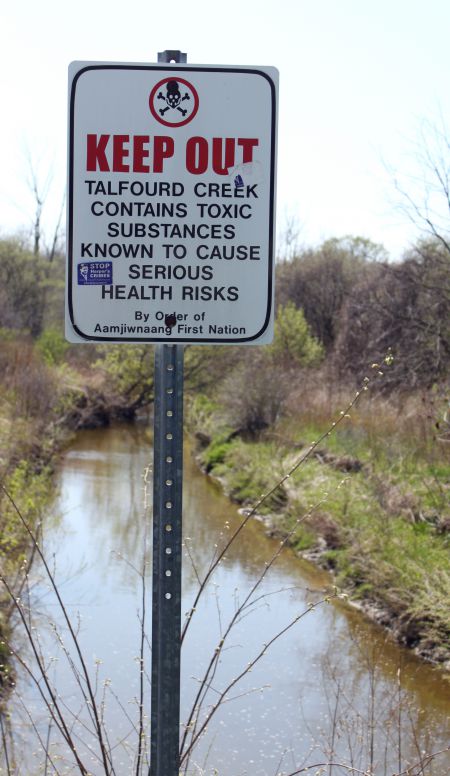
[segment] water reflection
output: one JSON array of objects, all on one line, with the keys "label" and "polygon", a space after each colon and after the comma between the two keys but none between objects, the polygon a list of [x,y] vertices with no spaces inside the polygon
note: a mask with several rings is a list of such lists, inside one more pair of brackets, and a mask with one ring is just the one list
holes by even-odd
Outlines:
[{"label": "water reflection", "polygon": [[[358,767],[367,767],[370,750],[379,775],[393,772],[398,762],[398,720],[402,726],[403,758],[417,756],[417,740],[436,749],[445,739],[450,703],[439,674],[385,639],[384,634],[346,606],[334,602],[316,607],[287,632],[231,691],[199,741],[190,762],[189,775],[218,772],[220,776],[276,776],[333,754]],[[60,492],[53,519],[47,526],[45,541],[47,553],[55,558],[57,576],[70,613],[80,624],[80,639],[91,669],[98,672],[98,692],[107,698],[105,716],[111,741],[122,741],[117,750],[119,776],[132,773],[137,738],[129,720],[136,719],[139,687],[139,652],[142,582],[150,586],[151,565],[149,561],[142,576],[144,550],[150,551],[151,490],[145,495],[144,473],[151,459],[151,440],[144,426],[135,425],[81,433],[63,458],[60,475]],[[224,688],[247,666],[270,640],[319,597],[329,582],[328,576],[284,551],[255,594],[256,602],[237,622],[226,641],[203,708],[202,721]],[[266,537],[260,523],[250,522],[216,571],[194,617],[182,654],[182,718],[186,721],[206,666],[240,603],[280,544]],[[241,519],[236,508],[198,470],[189,454],[185,455],[184,532],[189,548],[183,567],[183,609],[187,611],[217,546],[222,546]],[[77,715],[77,685],[60,649],[51,667],[66,705]],[[19,690],[33,716],[44,719],[35,687],[23,677]],[[442,760],[424,773],[442,776],[445,770]],[[49,636],[42,635],[43,649],[52,656],[54,648]],[[41,583],[35,592],[47,606],[47,588]],[[104,773],[95,758],[90,766],[94,774]],[[58,610],[50,603],[50,616],[57,620]],[[146,706],[149,710],[149,690],[146,686]],[[39,772],[30,765],[26,774]],[[369,734],[376,732],[372,748]]]}]

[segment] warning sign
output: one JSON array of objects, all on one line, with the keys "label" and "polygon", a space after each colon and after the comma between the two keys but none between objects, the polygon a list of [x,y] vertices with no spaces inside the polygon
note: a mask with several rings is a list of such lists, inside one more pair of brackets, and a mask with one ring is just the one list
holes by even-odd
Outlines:
[{"label": "warning sign", "polygon": [[261,343],[270,341],[272,332],[275,168],[276,151],[277,72],[274,68],[201,66],[173,64],[149,65],[74,62],[69,68],[69,182],[66,335],[70,341],[217,343]]}]

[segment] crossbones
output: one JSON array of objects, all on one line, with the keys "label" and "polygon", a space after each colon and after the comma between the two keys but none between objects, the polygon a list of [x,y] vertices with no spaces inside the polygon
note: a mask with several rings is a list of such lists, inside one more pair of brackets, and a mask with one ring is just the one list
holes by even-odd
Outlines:
[{"label": "crossbones", "polygon": [[158,92],[157,98],[163,100],[167,103],[167,107],[159,110],[160,115],[162,116],[170,109],[175,109],[182,113],[184,117],[188,111],[180,107],[180,103],[186,100],[190,100],[190,95],[186,92],[183,97],[181,95],[178,82],[174,80],[171,81],[167,82],[167,92],[165,96],[162,92]]}]

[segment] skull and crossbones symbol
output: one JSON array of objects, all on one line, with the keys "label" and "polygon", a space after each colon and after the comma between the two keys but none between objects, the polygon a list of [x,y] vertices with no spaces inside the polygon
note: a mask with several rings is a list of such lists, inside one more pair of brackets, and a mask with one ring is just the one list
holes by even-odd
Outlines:
[{"label": "skull and crossbones symbol", "polygon": [[190,95],[186,92],[183,97],[181,95],[178,82],[175,80],[167,81],[166,94],[164,94],[160,91],[157,96],[158,99],[163,99],[166,103],[167,107],[158,110],[162,117],[169,109],[178,110],[184,117],[188,111],[180,107],[180,103],[186,100],[190,100]]}]

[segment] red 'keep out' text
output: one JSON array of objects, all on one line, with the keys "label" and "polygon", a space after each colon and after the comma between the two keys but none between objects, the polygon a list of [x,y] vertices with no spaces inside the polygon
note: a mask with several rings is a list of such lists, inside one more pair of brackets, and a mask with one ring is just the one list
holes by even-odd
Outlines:
[{"label": "red 'keep out' text", "polygon": [[[88,134],[86,150],[86,171],[91,172],[106,172],[163,173],[165,160],[173,157],[175,152],[175,143],[173,137],[169,136],[130,135]],[[259,145],[258,138],[213,138],[209,140],[203,137],[198,136],[189,138],[186,143],[185,156],[186,171],[195,175],[203,174],[209,169],[220,175],[228,175],[231,168],[238,164],[253,162],[253,149]]]}]

